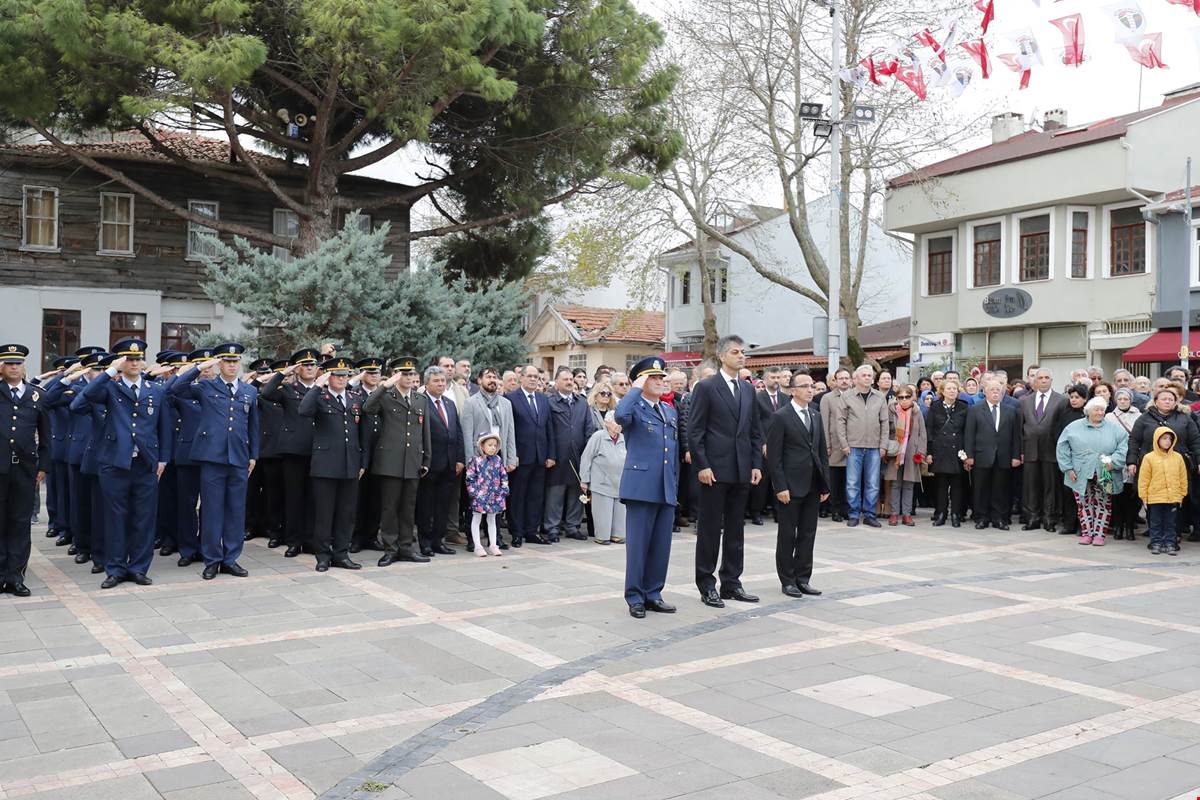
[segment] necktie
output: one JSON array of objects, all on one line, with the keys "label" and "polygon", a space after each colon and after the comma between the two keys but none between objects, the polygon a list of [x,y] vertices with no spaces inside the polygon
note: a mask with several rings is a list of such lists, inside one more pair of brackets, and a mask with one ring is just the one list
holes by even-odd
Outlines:
[{"label": "necktie", "polygon": [[738,380],[735,378],[729,380],[731,389],[735,398],[738,396],[737,386]]},{"label": "necktie", "polygon": [[1044,412],[1044,401],[1045,395],[1039,392],[1038,401],[1035,411],[1035,419],[1041,420]]},{"label": "necktie", "polygon": [[135,401],[139,396],[139,383],[133,383],[130,387],[135,398]]},{"label": "necktie", "polygon": [[810,421],[808,415],[808,409],[803,407],[800,411],[800,417],[806,429],[810,429]]},{"label": "necktie", "polygon": [[231,383],[226,383],[230,397],[233,397],[235,392],[234,389],[234,385]]},{"label": "necktie", "polygon": [[778,410],[778,394],[769,394],[772,406],[774,410]]},{"label": "necktie", "polygon": [[653,407],[656,413],[660,420],[665,422],[665,418],[664,414],[662,410],[661,403],[654,403]]},{"label": "necktie", "polygon": [[445,426],[448,428],[448,418],[443,407],[442,402],[440,398],[435,398],[435,406]]},{"label": "necktie", "polygon": [[992,413],[994,425],[995,430],[998,431],[999,427],[999,405],[992,405]]},{"label": "necktie", "polygon": [[336,395],[339,407],[343,411],[345,411],[345,403],[342,395]]},{"label": "necktie", "polygon": [[533,417],[536,423],[538,419],[537,405],[535,398],[532,394],[527,394],[527,400]]},{"label": "necktie", "polygon": [[12,386],[7,386],[10,393],[12,399],[14,403],[20,400],[19,388]]}]

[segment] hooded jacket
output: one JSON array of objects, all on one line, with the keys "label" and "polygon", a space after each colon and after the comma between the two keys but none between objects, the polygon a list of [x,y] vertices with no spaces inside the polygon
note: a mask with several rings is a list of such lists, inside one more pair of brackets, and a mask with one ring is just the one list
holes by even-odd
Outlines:
[{"label": "hooded jacket", "polygon": [[[1138,495],[1148,504],[1179,504],[1187,494],[1188,485],[1186,467],[1183,457],[1173,449],[1177,434],[1170,428],[1164,425],[1157,428],[1154,433],[1153,450],[1145,455],[1138,471]],[[1163,449],[1158,440],[1164,435],[1170,435],[1173,446]]]}]

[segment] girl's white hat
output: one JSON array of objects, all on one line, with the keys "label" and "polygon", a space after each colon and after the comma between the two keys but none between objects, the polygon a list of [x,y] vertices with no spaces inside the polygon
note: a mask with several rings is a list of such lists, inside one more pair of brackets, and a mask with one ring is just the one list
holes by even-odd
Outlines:
[{"label": "girl's white hat", "polygon": [[496,440],[497,444],[501,445],[502,443],[499,435],[492,432],[486,432],[479,436],[477,440],[477,447],[482,453],[482,447],[485,441],[492,439]]}]

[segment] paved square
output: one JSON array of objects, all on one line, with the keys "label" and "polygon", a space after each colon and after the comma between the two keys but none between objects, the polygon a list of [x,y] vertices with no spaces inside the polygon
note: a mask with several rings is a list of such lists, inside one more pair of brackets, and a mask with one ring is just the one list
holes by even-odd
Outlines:
[{"label": "paved square", "polygon": [[774,529],[747,528],[745,586],[763,602],[707,609],[693,590],[694,536],[688,528],[675,536],[666,596],[679,613],[632,620],[621,601],[624,549],[572,542],[508,552],[502,560],[440,555],[431,563],[315,574],[310,558],[287,559],[254,539],[242,560],[252,577],[202,581],[198,570],[155,559],[152,586],[106,590],[38,528],[27,581],[34,597],[0,596],[0,797],[48,800],[307,800],[314,797],[437,800],[795,798],[830,800],[1034,800],[1194,800],[1200,789],[1200,626],[1188,611],[1200,604],[1200,554],[1190,544],[1179,559],[1153,558],[1140,541],[1087,549],[1047,533],[933,529],[920,517],[916,526],[884,536],[822,521],[813,583],[826,594],[797,601],[781,595],[773,566]]}]

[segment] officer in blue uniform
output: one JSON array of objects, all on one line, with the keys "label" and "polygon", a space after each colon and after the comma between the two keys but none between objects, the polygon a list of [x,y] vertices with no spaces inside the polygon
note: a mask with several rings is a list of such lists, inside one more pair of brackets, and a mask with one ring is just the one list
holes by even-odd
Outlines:
[{"label": "officer in blue uniform", "polygon": [[220,372],[215,379],[196,382],[201,370],[213,366],[208,362],[191,366],[180,374],[170,388],[170,396],[184,400],[200,400],[201,416],[191,447],[190,459],[200,464],[201,502],[201,552],[205,562],[202,578],[211,580],[221,573],[245,578],[249,572],[238,564],[245,540],[245,506],[247,481],[258,457],[260,441],[258,394],[255,388],[239,379],[241,356],[245,349],[240,343],[226,343],[213,348]]},{"label": "officer in blue uniform", "polygon": [[649,357],[636,363],[628,372],[634,386],[619,403],[613,416],[624,432],[627,454],[619,491],[620,498],[626,507],[626,566],[625,597],[631,617],[644,618],[647,610],[663,613],[674,613],[676,608],[661,599],[668,567],[678,484],[677,419],[675,410],[659,400],[665,390],[664,379],[666,372],[661,358]]},{"label": "officer in blue uniform", "polygon": [[107,409],[88,402],[82,392],[117,357],[101,348],[84,348],[93,351],[80,357],[80,374],[71,380],[70,385],[64,392],[72,418],[69,453],[71,505],[72,515],[71,524],[77,552],[75,559],[80,564],[92,561],[91,574],[103,573],[105,562],[105,538],[104,505],[99,485],[99,464],[96,457],[103,432]]},{"label": "officer in blue uniform", "polygon": [[0,408],[4,409],[5,418],[3,444],[0,448],[0,571],[0,593],[7,592],[19,597],[28,597],[31,593],[23,581],[31,549],[31,525],[36,485],[43,480],[50,463],[51,435],[50,410],[46,408],[44,391],[22,380],[28,348],[17,344],[0,345]]},{"label": "officer in blue uniform", "polygon": [[[159,548],[159,555],[166,558],[178,551],[177,511],[179,503],[177,488],[177,476],[174,461],[168,463],[159,479],[158,500],[156,518],[156,534],[155,547]],[[173,363],[180,354],[172,350],[163,350],[155,355],[156,366],[147,372],[148,380],[167,386],[173,377],[175,369]],[[177,439],[178,422],[173,403],[168,400],[162,412],[167,415],[173,439]]]},{"label": "officer in blue uniform", "polygon": [[147,574],[153,558],[158,480],[171,456],[173,430],[165,413],[166,395],[163,385],[147,380],[143,375],[146,344],[143,340],[131,338],[122,340],[113,347],[117,359],[98,377],[90,382],[81,395],[86,401],[107,411],[97,455],[100,466],[100,485],[105,504],[106,554],[106,576],[101,589],[113,588],[127,579],[144,586],[153,583]]},{"label": "officer in blue uniform", "polygon": [[171,364],[178,371],[167,384],[168,401],[174,420],[174,440],[172,463],[175,476],[176,503],[172,511],[174,515],[174,544],[179,556],[176,566],[185,567],[200,560],[199,518],[197,514],[200,492],[200,467],[190,458],[191,448],[200,419],[200,401],[172,396],[170,389],[179,379],[179,372],[195,362],[212,359],[212,349],[201,349],[188,354],[176,353]]},{"label": "officer in blue uniform", "polygon": [[71,543],[70,555],[77,555],[78,550],[74,542],[70,524],[69,477],[68,455],[72,418],[69,409],[69,398],[64,394],[69,385],[66,375],[79,360],[75,355],[57,358],[53,363],[55,374],[41,385],[46,398],[46,405],[50,413],[51,427],[50,467],[46,476],[46,502],[49,519],[47,538],[53,532],[57,534],[59,540],[56,545]]}]

